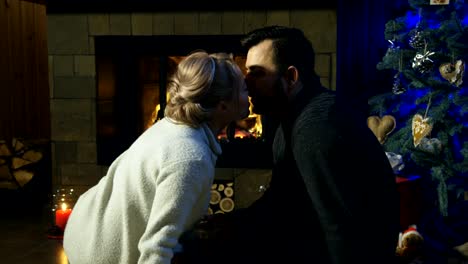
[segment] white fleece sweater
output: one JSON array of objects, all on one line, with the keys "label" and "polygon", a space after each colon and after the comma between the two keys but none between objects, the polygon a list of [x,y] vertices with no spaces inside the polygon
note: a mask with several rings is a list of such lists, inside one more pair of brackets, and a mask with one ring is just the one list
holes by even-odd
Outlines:
[{"label": "white fleece sweater", "polygon": [[197,129],[174,123],[165,117],[147,130],[124,152],[110,166],[107,175],[102,178],[99,183],[80,196],[68,221],[64,236],[64,250],[71,264],[93,264],[108,263],[112,264],[123,263],[128,264],[137,263],[170,264],[174,249],[178,244],[178,238],[207,212],[217,156],[221,154],[221,148],[212,132],[206,124]]}]

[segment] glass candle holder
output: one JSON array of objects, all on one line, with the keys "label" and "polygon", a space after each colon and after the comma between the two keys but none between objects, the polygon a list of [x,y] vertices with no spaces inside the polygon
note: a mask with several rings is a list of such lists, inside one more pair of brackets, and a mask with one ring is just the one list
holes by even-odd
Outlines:
[{"label": "glass candle holder", "polygon": [[54,223],[62,232],[64,231],[69,217],[73,209],[73,207],[76,201],[76,197],[73,188],[58,188],[53,194],[53,199],[52,210],[54,218]]}]

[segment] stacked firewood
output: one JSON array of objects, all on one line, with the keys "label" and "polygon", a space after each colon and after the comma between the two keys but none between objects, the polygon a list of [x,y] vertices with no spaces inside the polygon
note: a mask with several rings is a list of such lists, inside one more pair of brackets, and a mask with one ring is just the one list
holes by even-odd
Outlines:
[{"label": "stacked firewood", "polygon": [[216,214],[220,213],[231,212],[234,208],[234,193],[233,182],[227,181],[218,181],[213,183],[211,189],[211,194],[210,205],[208,209],[208,214]]},{"label": "stacked firewood", "polygon": [[37,165],[43,158],[44,153],[41,148],[42,142],[32,142],[16,138],[11,139],[13,140],[0,140],[0,188],[13,189],[19,189],[23,187],[32,180],[37,171],[36,169]]}]

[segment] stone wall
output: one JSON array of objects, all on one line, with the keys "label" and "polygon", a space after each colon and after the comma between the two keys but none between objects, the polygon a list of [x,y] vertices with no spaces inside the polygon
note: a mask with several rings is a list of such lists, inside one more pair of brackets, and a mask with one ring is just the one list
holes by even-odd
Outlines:
[{"label": "stone wall", "polygon": [[[48,39],[52,150],[53,170],[53,177],[52,181],[54,186],[73,186],[81,192],[97,183],[106,172],[107,167],[97,165],[96,140],[96,79],[94,41],[94,36],[121,35],[125,36],[160,35],[207,35],[242,34],[260,26],[277,24],[298,27],[304,30],[307,37],[312,41],[317,53],[316,62],[316,69],[324,85],[332,89],[336,87],[336,10],[286,10],[205,12],[199,11],[148,13],[123,13],[107,14],[103,13],[81,14],[48,14]],[[234,178],[251,177],[252,170],[224,169],[218,170],[217,178]],[[256,180],[249,180],[250,188],[235,191],[257,193],[258,189],[270,175],[263,170],[258,170],[258,174],[263,176]]]}]

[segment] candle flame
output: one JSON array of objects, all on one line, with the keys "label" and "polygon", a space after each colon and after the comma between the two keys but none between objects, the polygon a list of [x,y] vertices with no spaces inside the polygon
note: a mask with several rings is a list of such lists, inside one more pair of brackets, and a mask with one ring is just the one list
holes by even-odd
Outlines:
[{"label": "candle flame", "polygon": [[62,203],[61,205],[61,209],[64,210],[68,209],[67,208],[67,207],[66,203]]}]

